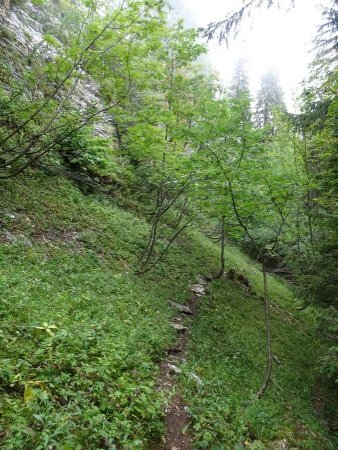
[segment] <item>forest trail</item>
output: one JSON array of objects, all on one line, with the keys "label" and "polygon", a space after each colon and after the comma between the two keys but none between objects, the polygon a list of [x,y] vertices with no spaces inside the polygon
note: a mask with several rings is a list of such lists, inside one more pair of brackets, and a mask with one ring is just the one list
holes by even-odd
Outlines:
[{"label": "forest trail", "polygon": [[[171,397],[165,411],[165,433],[162,444],[157,444],[157,449],[166,450],[187,450],[191,448],[191,438],[189,434],[189,416],[180,390],[178,377],[182,372],[179,366],[185,359],[189,337],[189,317],[193,317],[197,311],[200,298],[205,295],[208,280],[201,276],[197,276],[197,284],[188,286],[192,294],[190,299],[186,305],[181,305],[174,302],[170,301],[170,305],[178,311],[171,324],[178,334],[178,338],[175,346],[167,351],[167,355],[160,365],[160,375],[158,381],[159,390],[171,393]],[[195,379],[196,383],[201,383],[201,380],[194,373],[187,373],[187,375]]]},{"label": "forest trail", "polygon": [[[295,5],[283,14],[276,12],[278,0],[243,0],[221,12],[202,2],[208,11],[194,21],[183,4],[195,2],[146,0],[2,0],[0,8],[0,362],[0,449],[113,449],[152,450],[219,449],[278,450],[283,442],[291,449],[338,450],[337,403],[338,399],[337,282],[338,277],[337,158],[338,70],[336,60],[338,33],[337,0],[327,0],[320,10]],[[221,67],[205,67],[199,63],[214,46],[235,39],[242,20],[260,18],[260,4],[277,24],[265,53],[254,37],[259,25],[248,40],[248,57]],[[266,63],[271,60],[296,76],[287,83]],[[296,61],[305,81],[297,84]],[[303,57],[309,45],[314,49],[304,65]],[[257,53],[264,60],[251,72]],[[253,93],[251,79],[261,76]],[[290,105],[290,92],[300,93]],[[286,32],[292,46],[285,46]]]},{"label": "forest trail", "polygon": [[[273,353],[276,357],[270,388],[261,400],[253,402],[243,411],[243,404],[260,385],[266,361],[261,267],[232,245],[225,246],[225,276],[221,278],[194,279],[197,273],[214,274],[219,271],[219,248],[197,230],[188,230],[155,271],[137,277],[131,270],[151,228],[145,219],[110,202],[103,202],[100,195],[84,195],[70,180],[37,172],[30,176],[4,182],[0,187],[3,208],[0,242],[2,317],[2,331],[7,343],[0,351],[6,363],[6,378],[0,373],[0,403],[7,405],[0,417],[0,448],[42,448],[48,432],[48,446],[56,447],[68,441],[70,447],[99,448],[115,445],[120,448],[159,450],[215,448],[221,443],[233,448],[250,440],[250,448],[268,448],[285,439],[291,448],[331,448],[329,442],[336,442],[327,419],[329,411],[334,411],[335,398],[329,393],[319,390],[314,406],[315,363],[323,347],[308,312],[296,309],[300,302],[286,282],[274,276],[269,276]],[[249,291],[242,277],[248,280],[253,290]],[[112,440],[102,443],[102,433]],[[20,433],[22,429],[33,430],[29,435]],[[43,430],[38,419],[45,416]],[[92,415],[93,422],[88,424],[88,414]],[[26,383],[16,380],[18,373]],[[55,432],[59,437],[55,445]]]}]

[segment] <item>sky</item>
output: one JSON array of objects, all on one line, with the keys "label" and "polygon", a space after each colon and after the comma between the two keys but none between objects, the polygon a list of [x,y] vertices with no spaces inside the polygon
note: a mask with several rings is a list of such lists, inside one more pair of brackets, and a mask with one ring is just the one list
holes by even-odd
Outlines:
[{"label": "sky", "polygon": [[[216,40],[208,43],[208,50],[207,62],[213,70],[217,72],[226,85],[230,83],[236,61],[241,57],[246,59],[252,94],[256,93],[259,88],[261,76],[270,69],[275,70],[279,75],[281,86],[285,94],[285,100],[290,110],[295,109],[294,100],[301,90],[300,83],[309,73],[308,65],[313,59],[314,53],[310,51],[313,47],[313,40],[318,26],[322,21],[321,13],[322,9],[320,5],[328,4],[330,0],[295,0],[295,8],[289,9],[290,0],[280,0],[281,8],[275,7],[268,10],[264,8],[254,10],[249,18],[243,20],[240,31],[235,40],[230,39],[227,47],[226,43],[219,45]],[[173,0],[172,3],[175,9],[177,16],[185,18],[188,27],[204,27],[210,22],[221,20],[226,17],[229,12],[239,9],[243,3],[242,0]]]}]

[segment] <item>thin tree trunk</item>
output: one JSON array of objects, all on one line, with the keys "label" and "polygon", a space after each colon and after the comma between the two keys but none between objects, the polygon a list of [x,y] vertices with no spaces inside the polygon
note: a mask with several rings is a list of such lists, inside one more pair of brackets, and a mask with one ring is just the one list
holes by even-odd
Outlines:
[{"label": "thin tree trunk", "polygon": [[310,239],[312,255],[314,255],[314,244],[313,227],[312,223],[311,206],[311,201],[310,190],[308,190],[307,195],[307,212],[308,224],[310,235]]},{"label": "thin tree trunk", "polygon": [[116,124],[115,127],[115,135],[117,139],[118,145],[120,152],[123,148],[123,144],[122,133],[120,129],[120,125],[118,124]]},{"label": "thin tree trunk", "polygon": [[187,198],[185,198],[181,209],[179,213],[177,215],[175,219],[170,225],[170,227],[174,229],[178,227],[180,224],[182,220],[184,215],[187,211],[187,206],[188,202]]},{"label": "thin tree trunk", "polygon": [[299,202],[298,200],[297,211],[296,223],[297,235],[297,255],[299,259],[301,253],[300,246],[300,241],[301,237],[300,232],[300,209]]},{"label": "thin tree trunk", "polygon": [[221,221],[221,238],[220,242],[221,247],[220,266],[221,264],[220,270],[217,274],[213,276],[213,280],[216,280],[222,277],[224,273],[225,267],[225,216],[222,216]]},{"label": "thin tree trunk", "polygon": [[222,216],[221,229],[221,266],[220,275],[221,277],[224,273],[225,265],[225,258],[224,254],[225,248],[225,216]]},{"label": "thin tree trunk", "polygon": [[198,213],[197,213],[182,226],[173,236],[169,241],[167,245],[161,254],[156,260],[146,267],[145,266],[147,265],[143,265],[143,266],[138,272],[139,274],[143,274],[147,272],[153,268],[159,263],[161,262],[172,244],[176,239],[183,231],[185,229],[190,226],[195,218],[197,217]]},{"label": "thin tree trunk", "polygon": [[170,188],[165,191],[165,194],[163,194],[163,183],[159,183],[157,194],[157,210],[154,216],[150,236],[146,247],[139,259],[140,267],[136,272],[143,273],[145,268],[148,264],[152,256],[155,245],[157,241],[158,228],[161,219],[164,214],[175,204],[178,199],[183,193],[188,186],[190,182],[186,182],[181,188],[175,195],[173,199],[165,206],[163,206],[166,196],[169,196]]},{"label": "thin tree trunk", "polygon": [[263,265],[263,273],[264,293],[265,313],[266,335],[266,344],[267,360],[267,364],[264,381],[257,394],[259,400],[265,392],[268,386],[271,377],[273,357],[272,351],[270,322],[269,313],[268,285],[265,265]]}]

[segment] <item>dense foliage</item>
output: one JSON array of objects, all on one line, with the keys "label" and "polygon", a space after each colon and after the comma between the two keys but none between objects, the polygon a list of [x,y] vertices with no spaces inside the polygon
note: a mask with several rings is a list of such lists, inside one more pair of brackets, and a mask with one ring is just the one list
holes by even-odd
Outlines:
[{"label": "dense foliage", "polygon": [[[294,282],[305,307],[311,305],[318,331],[326,341],[326,351],[322,347],[316,363],[327,384],[337,378],[337,347],[333,336],[337,330],[336,289],[338,281],[337,154],[337,70],[332,61],[338,22],[332,8],[325,10],[328,20],[322,30],[325,34],[319,41],[320,51],[314,65],[314,77],[308,81],[300,99],[300,114],[287,114],[276,77],[270,73],[264,77],[257,101],[251,98],[243,62],[239,63],[229,92],[198,63],[205,50],[196,30],[186,28],[182,20],[170,25],[166,2],[157,0],[126,0],[112,6],[109,1],[65,1],[59,2],[34,2],[35,8],[45,18],[43,42],[29,46],[23,58],[19,51],[7,46],[0,58],[0,180],[14,179],[38,168],[49,174],[62,173],[76,180],[86,193],[95,189],[123,204],[125,194],[130,195],[149,222],[141,231],[148,231],[143,245],[131,244],[136,257],[128,262],[135,274],[144,274],[162,264],[174,244],[189,227],[196,226],[221,244],[221,271],[224,267],[225,236],[263,264],[263,271],[281,273]],[[27,336],[53,358],[53,366],[44,367],[39,351],[33,352],[29,364],[39,372],[38,381],[23,381],[30,368],[18,352],[22,366],[3,369],[0,375],[16,393],[24,389],[25,403],[43,404],[50,395],[58,402],[73,403],[67,417],[74,417],[70,423],[62,415],[57,419],[66,427],[76,427],[87,403],[97,402],[97,409],[115,417],[118,429],[113,431],[98,413],[80,420],[89,424],[101,424],[102,436],[91,436],[83,429],[82,440],[93,438],[92,447],[114,448],[108,433],[115,433],[119,442],[132,440],[135,449],[147,436],[159,433],[160,399],[153,393],[150,372],[154,368],[152,359],[143,362],[142,373],[135,372],[135,358],[143,358],[136,349],[131,359],[123,349],[110,348],[108,354],[100,354],[98,341],[108,337],[99,329],[79,329],[76,341],[61,330],[56,334],[52,322],[20,329],[13,340]],[[72,386],[73,379],[65,377],[60,368],[72,372],[75,359],[81,359],[81,373],[88,373],[93,386],[89,397],[72,400],[73,388],[85,392],[85,385]],[[7,449],[26,439],[34,445],[34,435],[20,429],[21,423],[15,423],[14,437],[9,437]],[[141,377],[144,381],[138,407],[128,410],[128,397],[133,396]],[[1,41],[14,40],[4,18]],[[110,403],[99,400],[106,392],[121,407],[117,413]],[[91,372],[91,357],[101,360],[100,371]],[[128,421],[131,415],[139,417],[140,430]],[[37,425],[46,419],[37,410],[33,415]],[[48,370],[56,374],[53,384],[47,384]],[[114,373],[114,357],[124,361]],[[110,306],[107,302],[100,313],[108,316]],[[61,346],[68,346],[69,359],[60,350]],[[84,291],[81,300],[91,315]],[[154,394],[154,409],[145,407]],[[151,314],[155,314],[152,298],[148,299]],[[160,339],[160,332],[155,330],[150,339]],[[143,336],[144,348],[154,348]],[[42,440],[39,449],[55,441]],[[71,441],[61,448],[78,448]],[[156,418],[153,427],[144,424],[152,418]],[[113,387],[106,387],[111,377],[116,381]],[[32,312],[22,309],[22,320]],[[133,291],[136,297],[140,288],[137,281]],[[88,258],[86,269],[94,271]],[[47,20],[52,13],[58,22]],[[105,281],[98,276],[103,292]],[[122,421],[128,431],[122,435]],[[36,270],[32,255],[32,271]],[[24,352],[32,352],[28,345]]]}]

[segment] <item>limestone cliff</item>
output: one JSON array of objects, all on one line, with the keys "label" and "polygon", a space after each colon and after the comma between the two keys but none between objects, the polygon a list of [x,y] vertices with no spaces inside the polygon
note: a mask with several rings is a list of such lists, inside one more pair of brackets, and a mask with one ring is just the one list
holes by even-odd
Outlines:
[{"label": "limestone cliff", "polygon": [[[46,0],[42,5],[34,5],[31,1],[23,0],[3,0],[0,11],[0,85],[8,90],[10,77],[20,78],[23,69],[27,70],[35,59],[50,61],[57,55],[57,50],[46,43],[45,34],[51,35],[61,46],[67,38],[68,24],[64,22],[64,15],[59,0]],[[99,93],[99,85],[83,73],[80,79],[76,79],[76,84],[71,95],[71,101],[77,110],[84,110],[90,106],[103,106]],[[113,130],[110,124],[111,118],[108,114],[102,114],[99,121],[95,125],[96,133],[103,137],[111,136]],[[73,0],[69,5],[74,8],[82,7]],[[43,92],[36,92],[35,95],[43,95]]]}]

